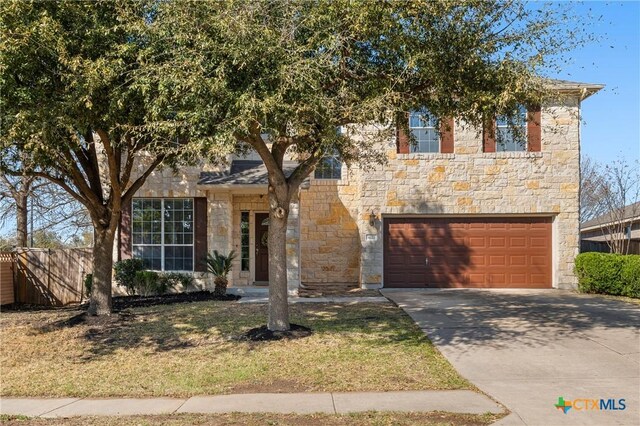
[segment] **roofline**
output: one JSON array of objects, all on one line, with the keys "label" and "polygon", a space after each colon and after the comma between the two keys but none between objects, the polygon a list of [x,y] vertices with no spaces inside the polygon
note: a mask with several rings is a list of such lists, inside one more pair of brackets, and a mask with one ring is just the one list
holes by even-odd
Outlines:
[{"label": "roofline", "polygon": [[[610,222],[605,222],[594,225],[588,225],[590,226],[584,228],[580,227],[580,232],[601,229],[611,225],[616,224],[617,221],[608,221]],[[620,222],[624,224],[624,223],[633,222],[639,220],[640,220],[640,215],[639,215],[624,219]]]}]

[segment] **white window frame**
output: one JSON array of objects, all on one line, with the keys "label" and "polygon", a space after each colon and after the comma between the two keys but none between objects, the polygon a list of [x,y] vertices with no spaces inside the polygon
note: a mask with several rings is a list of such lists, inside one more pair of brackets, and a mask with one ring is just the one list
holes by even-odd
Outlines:
[{"label": "white window frame", "polygon": [[[437,151],[423,151],[419,150],[420,145],[420,141],[416,138],[416,144],[410,144],[410,153],[417,153],[434,154],[441,153],[442,149],[441,144],[441,136],[437,124],[429,123],[433,125],[425,126],[412,126],[411,121],[412,115],[428,116],[429,120],[427,121],[431,121],[435,118],[427,109],[423,109],[415,111],[410,111],[408,119],[408,128],[410,133],[413,133],[413,130],[433,130],[436,136],[437,141],[438,145]],[[425,121],[421,116],[419,119],[421,123],[425,123],[426,119]]]},{"label": "white window frame", "polygon": [[[149,269],[158,272],[166,272],[189,273],[195,271],[195,226],[196,222],[195,211],[195,199],[192,197],[159,198],[161,197],[137,197],[132,199],[131,212],[131,251],[132,259],[134,256],[134,246],[145,246],[160,247],[161,259],[161,270]],[[193,225],[192,240],[192,244],[164,244],[164,238],[165,237],[164,230],[165,226],[164,213],[165,200],[192,200],[192,205]],[[133,201],[157,200],[159,199],[161,203],[160,211],[161,213],[161,244],[134,244],[133,231]],[[173,246],[192,247],[192,270],[165,270],[165,246]]]},{"label": "white window frame", "polygon": [[335,150],[330,153],[325,153],[320,161],[318,165],[323,161],[328,158],[333,158],[339,166],[340,177],[333,176],[334,169],[332,169],[332,177],[318,177],[318,167],[317,165],[314,174],[314,179],[319,180],[338,180],[338,181],[342,179],[343,164],[340,157],[339,153]]},{"label": "white window frame", "polygon": [[[496,117],[496,133],[495,138],[496,148],[496,152],[528,152],[528,110],[523,106],[519,106],[518,108],[523,119],[523,124],[521,125],[524,129],[523,133],[524,141],[524,145],[517,141],[511,140],[502,142],[499,140],[500,130],[505,130],[510,133],[513,139],[513,135],[511,127],[507,121],[505,124],[498,124],[501,120],[502,116]],[[509,143],[515,147],[521,148],[519,149],[499,149],[502,147],[506,147],[506,143]]]}]

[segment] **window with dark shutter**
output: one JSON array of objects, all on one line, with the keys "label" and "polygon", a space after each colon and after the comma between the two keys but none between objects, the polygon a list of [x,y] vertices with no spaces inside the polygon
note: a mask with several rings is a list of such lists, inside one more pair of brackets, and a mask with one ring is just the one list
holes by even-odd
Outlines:
[{"label": "window with dark shutter", "polygon": [[413,111],[404,115],[404,119],[410,132],[416,144],[411,144],[410,138],[403,126],[397,126],[397,153],[403,154],[414,153],[454,153],[454,120],[449,118],[439,120],[439,125],[436,117],[423,108],[417,111]]}]

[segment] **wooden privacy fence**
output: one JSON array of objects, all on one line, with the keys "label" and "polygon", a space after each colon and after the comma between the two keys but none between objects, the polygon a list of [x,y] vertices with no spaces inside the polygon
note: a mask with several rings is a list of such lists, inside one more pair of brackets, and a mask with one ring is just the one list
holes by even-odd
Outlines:
[{"label": "wooden privacy fence", "polygon": [[15,299],[14,298],[13,269],[14,258],[13,253],[0,252],[0,305],[4,305],[14,303]]},{"label": "wooden privacy fence", "polygon": [[84,278],[87,273],[91,273],[92,265],[92,250],[87,248],[75,249],[31,249],[21,248],[15,250],[14,259],[14,278],[15,302],[20,303],[56,306],[66,305],[72,303],[81,303],[84,299]]}]

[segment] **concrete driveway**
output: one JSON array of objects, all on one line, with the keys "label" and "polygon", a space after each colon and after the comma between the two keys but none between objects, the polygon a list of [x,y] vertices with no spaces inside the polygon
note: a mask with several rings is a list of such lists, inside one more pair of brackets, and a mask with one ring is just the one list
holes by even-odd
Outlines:
[{"label": "concrete driveway", "polygon": [[[482,390],[509,408],[514,413],[503,420],[499,424],[555,425],[576,424],[605,425],[640,425],[640,305],[560,290],[403,290],[382,290],[383,294],[395,302],[410,315],[459,372]],[[580,401],[565,414],[554,406],[561,396],[566,402],[581,399],[625,399],[626,410],[581,410],[586,403]]]}]

